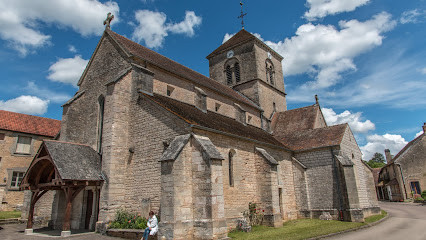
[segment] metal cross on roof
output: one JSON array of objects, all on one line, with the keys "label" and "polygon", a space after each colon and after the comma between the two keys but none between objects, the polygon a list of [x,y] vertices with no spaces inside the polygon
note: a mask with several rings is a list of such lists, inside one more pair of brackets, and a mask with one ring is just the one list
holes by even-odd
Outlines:
[{"label": "metal cross on roof", "polygon": [[110,14],[112,13],[110,11],[107,15],[107,17],[104,21],[103,24],[106,25],[106,29],[110,29],[110,24],[113,19],[114,19],[114,15]]},{"label": "metal cross on roof", "polygon": [[244,13],[243,9],[243,5],[242,1],[240,1],[241,9],[241,15],[237,17],[242,19],[241,21],[242,29],[244,29],[244,16],[248,15],[246,14],[248,13]]}]

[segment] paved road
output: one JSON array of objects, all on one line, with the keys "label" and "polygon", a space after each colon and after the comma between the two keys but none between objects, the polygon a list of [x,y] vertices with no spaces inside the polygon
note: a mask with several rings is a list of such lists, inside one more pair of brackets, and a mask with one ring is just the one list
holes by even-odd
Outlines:
[{"label": "paved road", "polygon": [[[93,233],[86,233],[74,235],[70,237],[64,238],[52,236],[42,236],[38,235],[36,236],[24,235],[24,231],[27,224],[11,224],[9,225],[4,225],[0,226],[4,229],[0,229],[0,240],[48,240],[57,239],[86,240],[119,240],[122,238],[115,238]],[[54,234],[60,234],[60,232]],[[34,228],[37,229],[36,225]]]},{"label": "paved road", "polygon": [[339,239],[350,240],[370,240],[368,239],[379,240],[426,240],[426,205],[415,204],[411,203],[401,203],[381,202],[379,206],[390,214],[390,218],[383,222],[375,226],[365,229],[360,230],[329,238],[325,238],[328,240],[335,240]]}]

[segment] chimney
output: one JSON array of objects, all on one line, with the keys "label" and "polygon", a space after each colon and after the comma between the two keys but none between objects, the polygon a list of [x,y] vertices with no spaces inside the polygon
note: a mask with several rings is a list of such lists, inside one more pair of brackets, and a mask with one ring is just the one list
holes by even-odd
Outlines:
[{"label": "chimney", "polygon": [[423,130],[425,134],[426,132],[426,121],[423,126]]},{"label": "chimney", "polygon": [[386,162],[389,163],[391,162],[392,158],[392,156],[389,149],[385,149],[384,151],[385,151]]}]

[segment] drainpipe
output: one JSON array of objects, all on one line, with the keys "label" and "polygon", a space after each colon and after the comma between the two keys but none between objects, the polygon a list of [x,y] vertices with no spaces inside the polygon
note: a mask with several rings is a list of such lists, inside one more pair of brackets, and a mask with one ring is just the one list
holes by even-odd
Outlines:
[{"label": "drainpipe", "polygon": [[399,167],[402,179],[402,184],[404,188],[404,191],[405,199],[408,199],[407,194],[406,185],[405,187],[405,182],[401,166],[399,163],[394,163]]},{"label": "drainpipe", "polygon": [[333,148],[330,148],[330,150],[332,157],[333,166],[334,172],[334,176],[336,180],[337,184],[337,189],[339,201],[339,210],[340,220],[342,221],[344,220],[343,215],[343,202],[340,181],[338,173],[338,169],[336,164],[336,160],[333,153]]}]

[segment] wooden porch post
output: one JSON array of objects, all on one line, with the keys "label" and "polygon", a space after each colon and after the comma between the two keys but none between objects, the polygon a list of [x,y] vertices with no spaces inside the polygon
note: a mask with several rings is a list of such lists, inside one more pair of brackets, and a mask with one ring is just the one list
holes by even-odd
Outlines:
[{"label": "wooden porch post", "polygon": [[72,189],[71,187],[68,187],[64,188],[66,199],[66,208],[64,218],[62,231],[61,236],[69,236],[70,234],[70,222],[72,206],[72,202],[73,200],[84,187],[80,187],[76,189]]},{"label": "wooden porch post", "polygon": [[31,195],[30,206],[28,217],[27,226],[26,228],[28,229],[32,229],[33,225],[33,217],[35,204],[35,200],[38,194],[38,191],[31,191]]},{"label": "wooden porch post", "polygon": [[34,231],[32,231],[33,225],[33,218],[35,206],[36,202],[49,190],[44,190],[40,193],[39,189],[32,191],[30,206],[28,217],[27,226],[25,232],[26,234],[30,234]]},{"label": "wooden porch post", "polygon": [[66,198],[66,207],[63,224],[63,228],[62,231],[70,231],[70,221],[72,206],[72,202],[71,195],[72,197],[72,192],[71,188],[67,187],[69,188],[64,189]]}]

